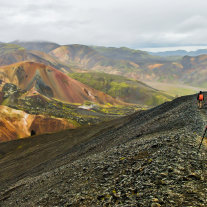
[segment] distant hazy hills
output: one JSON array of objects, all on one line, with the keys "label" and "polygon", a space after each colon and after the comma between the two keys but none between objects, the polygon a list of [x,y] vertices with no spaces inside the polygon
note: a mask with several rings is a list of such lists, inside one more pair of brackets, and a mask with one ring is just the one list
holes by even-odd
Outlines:
[{"label": "distant hazy hills", "polygon": [[7,44],[1,43],[0,46],[0,66],[5,65],[13,64],[14,63],[24,61],[32,61],[42,63],[56,68],[57,69],[64,71],[65,70],[70,71],[70,68],[66,65],[55,59],[53,57],[46,53],[36,50],[27,50],[24,48],[18,45],[12,44]]},{"label": "distant hazy hills", "polygon": [[49,54],[60,61],[70,66],[75,69],[88,70],[102,71],[117,74],[125,73],[131,70],[135,70],[139,68],[139,65],[134,62],[129,61],[131,60],[117,59],[112,58],[114,57],[109,57],[105,56],[92,48],[88,46],[74,44],[76,45],[71,45],[61,46],[51,51]]},{"label": "distant hazy hills", "polygon": [[36,50],[41,51],[47,53],[56,48],[60,46],[61,45],[52,42],[40,41],[29,42],[19,41],[14,41],[10,43],[13,44],[19,45],[24,48],[28,50]]},{"label": "distant hazy hills", "polygon": [[170,51],[160,52],[149,52],[149,54],[157,56],[187,56],[185,55],[192,56],[196,56],[204,54],[207,54],[207,49],[198,49],[200,50],[193,51],[187,52],[189,51],[183,50]]},{"label": "distant hazy hills", "polygon": [[108,47],[92,46],[92,48],[104,56],[110,58],[120,60],[125,60],[134,62],[142,66],[150,63],[155,63],[153,62],[158,61],[161,63],[167,62],[172,60],[172,58],[170,56],[169,58],[163,57],[155,57],[147,52],[139,50],[136,50],[124,47],[118,48],[112,47]]}]

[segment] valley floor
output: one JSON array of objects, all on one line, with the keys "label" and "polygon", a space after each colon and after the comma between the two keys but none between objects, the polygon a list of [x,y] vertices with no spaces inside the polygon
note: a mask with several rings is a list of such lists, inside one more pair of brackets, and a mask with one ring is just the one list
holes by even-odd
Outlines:
[{"label": "valley floor", "polygon": [[203,146],[198,154],[198,148],[207,118],[207,109],[197,110],[196,96],[181,97],[149,110],[136,112],[135,114],[105,123],[76,130],[69,130],[55,134],[38,136],[31,139],[19,140],[0,144],[0,206],[96,206],[133,206],[148,207],[171,206],[175,207],[188,206],[207,206],[207,149]]},{"label": "valley floor", "polygon": [[178,84],[169,83],[155,82],[150,81],[148,82],[144,82],[148,85],[158,90],[163,91],[172,96],[176,97],[180,96],[189,95],[197,93],[201,90],[203,91],[207,91],[206,89],[197,87],[189,86],[190,85]]}]

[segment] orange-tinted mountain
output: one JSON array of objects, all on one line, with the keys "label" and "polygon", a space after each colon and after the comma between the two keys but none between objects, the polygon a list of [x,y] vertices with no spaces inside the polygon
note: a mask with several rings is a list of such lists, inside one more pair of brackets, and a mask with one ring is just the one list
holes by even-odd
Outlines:
[{"label": "orange-tinted mountain", "polygon": [[20,110],[16,110],[8,107],[0,105],[0,142],[10,141],[15,139],[27,137],[31,135],[31,130],[35,131],[36,135],[46,133],[51,133],[59,131],[70,128],[75,128],[75,126],[71,123],[69,123],[66,119],[56,118],[47,117],[42,115],[31,115],[24,112]]},{"label": "orange-tinted mountain", "polygon": [[39,51],[30,51],[18,45],[12,44],[6,44],[2,43],[1,45],[0,43],[0,65],[7,65],[22,61],[32,61],[42,63],[56,68],[62,71],[69,71],[70,73],[70,68],[66,65],[63,64],[59,61],[53,58],[53,57],[46,53]]},{"label": "orange-tinted mountain", "polygon": [[39,93],[48,97],[71,103],[83,103],[86,101],[90,101],[102,104],[110,103],[111,104],[125,104],[119,101],[104,93],[96,90],[69,77],[65,74],[54,68],[40,63],[30,62],[21,62],[12,65],[4,66],[0,68],[0,80],[5,81],[3,82],[11,83],[15,84],[18,88],[28,91],[32,90],[33,92],[37,91]]}]

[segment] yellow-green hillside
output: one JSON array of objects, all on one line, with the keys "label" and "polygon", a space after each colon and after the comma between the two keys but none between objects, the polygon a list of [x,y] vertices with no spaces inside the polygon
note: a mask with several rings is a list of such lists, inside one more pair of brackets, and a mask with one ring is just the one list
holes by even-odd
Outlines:
[{"label": "yellow-green hillside", "polygon": [[122,76],[108,74],[102,73],[98,73],[92,72],[94,73],[77,73],[69,74],[71,77],[98,90],[102,91],[106,93],[111,96],[121,100],[125,102],[144,105],[153,106],[160,104],[166,101],[168,101],[172,99],[172,97],[143,83],[142,82],[126,78]]}]

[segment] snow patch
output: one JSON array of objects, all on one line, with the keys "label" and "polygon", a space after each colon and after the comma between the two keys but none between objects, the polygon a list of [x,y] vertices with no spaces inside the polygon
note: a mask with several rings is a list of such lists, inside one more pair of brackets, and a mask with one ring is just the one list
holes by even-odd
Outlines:
[{"label": "snow patch", "polygon": [[25,127],[28,123],[27,124],[27,119],[29,115],[30,114],[25,114],[23,118]]},{"label": "snow patch", "polygon": [[79,108],[88,110],[93,109],[95,105],[93,104],[89,105],[82,105],[77,108]]}]

